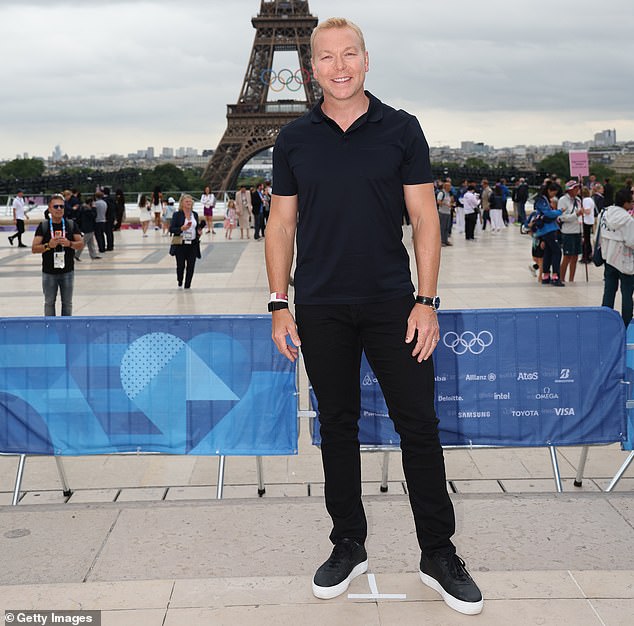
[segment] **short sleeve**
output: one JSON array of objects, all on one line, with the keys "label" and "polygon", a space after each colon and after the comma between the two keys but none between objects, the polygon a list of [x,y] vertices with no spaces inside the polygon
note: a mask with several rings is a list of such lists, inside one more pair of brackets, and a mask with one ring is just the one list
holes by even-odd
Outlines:
[{"label": "short sleeve", "polygon": [[298,194],[297,182],[291,168],[286,150],[283,132],[278,135],[273,151],[273,167],[272,194],[282,196],[293,196]]},{"label": "short sleeve", "polygon": [[401,167],[401,174],[402,184],[408,185],[428,183],[432,183],[434,179],[431,167],[428,144],[418,120],[412,116],[407,127],[405,142],[405,153],[404,160]]}]

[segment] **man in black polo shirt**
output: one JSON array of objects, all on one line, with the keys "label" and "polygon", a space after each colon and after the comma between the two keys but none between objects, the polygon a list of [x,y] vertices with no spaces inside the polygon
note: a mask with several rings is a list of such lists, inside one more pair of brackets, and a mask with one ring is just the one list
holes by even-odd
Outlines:
[{"label": "man in black polo shirt", "polygon": [[[447,493],[444,463],[434,408],[434,375],[431,355],[439,338],[436,291],[441,244],[428,145],[415,117],[385,105],[363,88],[369,61],[360,29],[347,20],[333,18],[316,26],[311,39],[313,72],[325,95],[311,112],[281,129],[273,154],[273,198],[265,245],[271,300],[273,338],[280,352],[294,362],[301,346],[309,376],[318,400],[326,506],[334,524],[329,538],[335,546],[329,559],[315,572],[312,591],[318,598],[332,598],[346,591],[351,580],[367,570],[366,540],[367,526],[361,498],[361,474],[357,423],[360,411],[359,363],[363,349],[382,387],[391,416],[400,435],[404,469],[421,552],[420,578],[439,593],[448,605],[465,614],[476,614],[482,610],[482,597],[450,540],[455,530],[454,509]],[[411,219],[417,271],[418,295],[415,300],[408,255],[402,241],[402,217],[405,206]],[[297,265],[294,279],[296,324],[288,308],[287,290],[297,235]]]},{"label": "man in black polo shirt", "polygon": [[83,249],[83,242],[80,230],[74,221],[64,217],[64,199],[62,195],[56,194],[51,197],[48,204],[49,219],[38,224],[32,244],[32,253],[42,255],[42,283],[45,302],[44,311],[44,316],[55,316],[55,306],[58,288],[61,296],[61,316],[72,316],[72,301],[74,281],[74,267],[75,253]]}]

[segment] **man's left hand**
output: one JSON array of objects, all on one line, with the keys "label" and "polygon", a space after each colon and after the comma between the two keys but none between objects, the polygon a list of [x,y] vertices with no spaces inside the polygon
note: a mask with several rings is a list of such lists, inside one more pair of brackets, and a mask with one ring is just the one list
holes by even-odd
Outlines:
[{"label": "man's left hand", "polygon": [[415,304],[408,319],[405,343],[411,343],[416,338],[412,355],[419,362],[426,360],[431,356],[439,340],[440,334],[438,321],[436,311],[427,305]]}]

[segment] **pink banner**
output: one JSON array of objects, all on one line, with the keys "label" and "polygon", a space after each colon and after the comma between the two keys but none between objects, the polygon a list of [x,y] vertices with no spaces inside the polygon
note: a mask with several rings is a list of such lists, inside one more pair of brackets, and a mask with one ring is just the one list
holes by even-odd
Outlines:
[{"label": "pink banner", "polygon": [[589,156],[587,151],[570,151],[569,153],[570,173],[571,177],[581,177],[589,175]]}]

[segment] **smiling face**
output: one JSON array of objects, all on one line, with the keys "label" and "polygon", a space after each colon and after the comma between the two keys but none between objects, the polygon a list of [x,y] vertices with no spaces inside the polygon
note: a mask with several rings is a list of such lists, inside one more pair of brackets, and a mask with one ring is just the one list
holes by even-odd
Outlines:
[{"label": "smiling face", "polygon": [[347,101],[363,96],[363,91],[365,75],[369,68],[368,56],[359,37],[352,28],[348,27],[322,29],[316,35],[313,46],[312,67],[314,76],[322,88],[325,100]]}]

